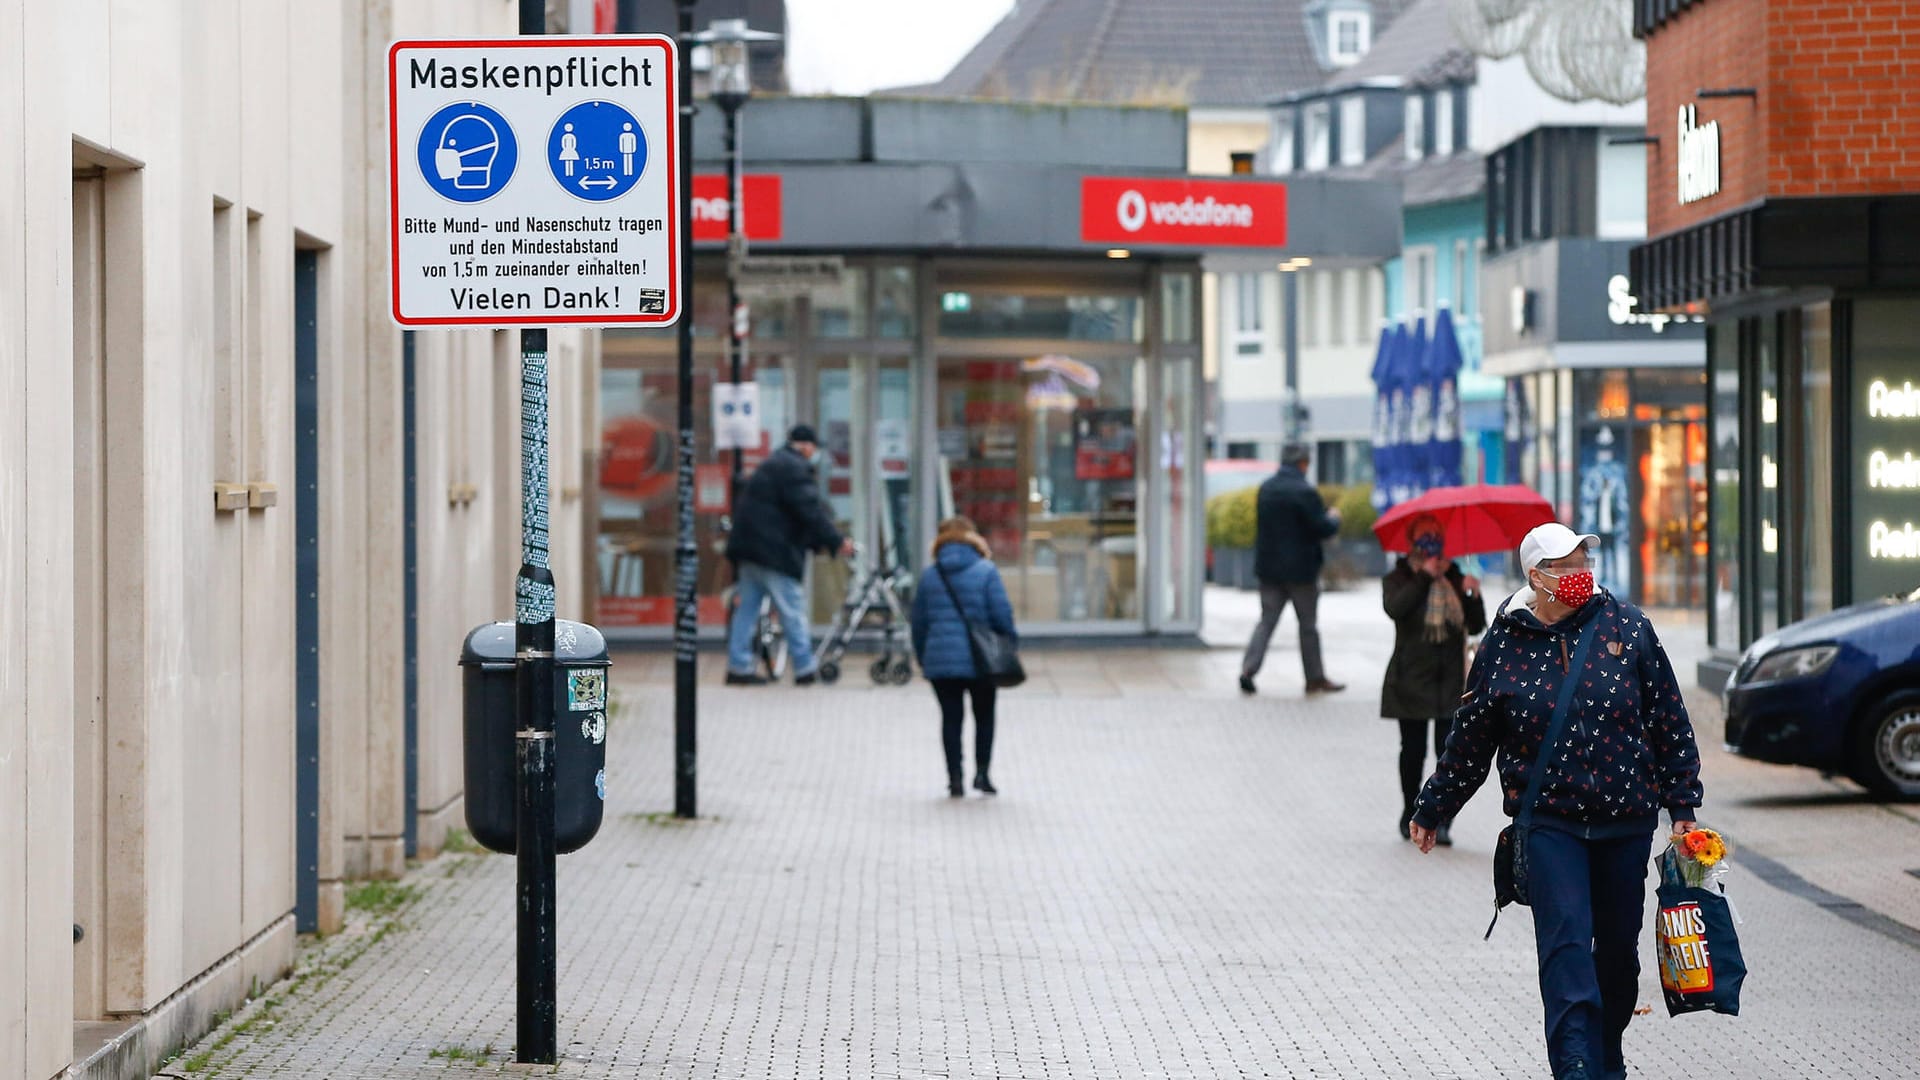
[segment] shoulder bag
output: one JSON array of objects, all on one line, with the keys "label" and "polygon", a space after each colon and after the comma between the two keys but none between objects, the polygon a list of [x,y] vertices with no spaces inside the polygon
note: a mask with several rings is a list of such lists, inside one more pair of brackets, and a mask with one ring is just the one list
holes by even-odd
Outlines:
[{"label": "shoulder bag", "polygon": [[1519,802],[1515,820],[1499,834],[1493,859],[1495,914],[1485,935],[1489,938],[1501,910],[1509,903],[1529,904],[1527,846],[1534,812],[1548,769],[1567,726],[1572,699],[1595,633],[1596,615],[1581,628],[1552,717],[1531,771],[1529,782]]},{"label": "shoulder bag", "polygon": [[969,618],[945,569],[936,559],[935,567],[966,629],[977,676],[990,681],[1000,688],[1013,688],[1024,682],[1026,677],[1013,638],[988,626],[977,625]]}]

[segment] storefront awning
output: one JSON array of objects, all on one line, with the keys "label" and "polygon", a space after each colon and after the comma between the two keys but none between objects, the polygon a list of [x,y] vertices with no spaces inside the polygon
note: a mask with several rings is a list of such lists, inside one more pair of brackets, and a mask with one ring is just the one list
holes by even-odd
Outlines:
[{"label": "storefront awning", "polygon": [[[749,240],[757,251],[1100,254],[1119,248],[1135,254],[1184,256],[1246,261],[1248,269],[1271,269],[1276,260],[1298,257],[1376,262],[1400,253],[1399,189],[1392,182],[1330,178],[1246,179],[1175,174],[1129,176],[1093,173],[1065,166],[1003,163],[873,163],[855,162],[759,167],[748,172],[744,210]],[[719,198],[696,205],[695,240],[703,248],[720,246],[725,236],[724,184]],[[777,199],[777,212],[770,214],[765,201]]]}]

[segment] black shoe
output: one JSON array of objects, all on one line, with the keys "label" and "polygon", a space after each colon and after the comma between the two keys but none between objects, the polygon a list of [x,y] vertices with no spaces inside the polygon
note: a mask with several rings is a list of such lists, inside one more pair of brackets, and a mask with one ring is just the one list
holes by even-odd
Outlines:
[{"label": "black shoe", "polygon": [[1238,684],[1242,694],[1253,695],[1256,691],[1255,685],[1251,676],[1242,674],[1239,678]]},{"label": "black shoe", "polygon": [[997,790],[984,772],[976,774],[973,784],[975,789],[987,795],[997,795]]},{"label": "black shoe", "polygon": [[1347,688],[1345,684],[1335,683],[1328,679],[1323,678],[1307,682],[1305,690],[1308,694],[1341,692]]},{"label": "black shoe", "polygon": [[758,674],[740,674],[729,671],[725,677],[725,684],[736,686],[762,686],[768,684],[768,679]]},{"label": "black shoe", "polygon": [[1410,840],[1410,815],[1403,814],[1398,823],[1398,830],[1400,837],[1404,840]]},{"label": "black shoe", "polygon": [[959,773],[952,773],[949,777],[948,793],[950,798],[965,798],[965,788],[963,776]]},{"label": "black shoe", "polygon": [[794,680],[795,686],[810,686],[814,684],[818,681],[818,673],[816,671],[801,675],[797,675]]},{"label": "black shoe", "polygon": [[1450,833],[1450,822],[1442,822],[1435,831],[1435,843],[1440,846],[1447,847],[1454,846]]}]

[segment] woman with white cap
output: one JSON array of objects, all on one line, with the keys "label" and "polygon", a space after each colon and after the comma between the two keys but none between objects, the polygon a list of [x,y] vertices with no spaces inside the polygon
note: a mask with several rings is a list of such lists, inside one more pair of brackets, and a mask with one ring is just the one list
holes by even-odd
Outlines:
[{"label": "woman with white cap", "polygon": [[1675,834],[1691,830],[1702,796],[1696,740],[1670,664],[1645,614],[1594,585],[1588,554],[1597,539],[1552,522],[1530,531],[1519,549],[1528,584],[1502,604],[1478,652],[1444,753],[1421,793],[1409,831],[1423,854],[1433,849],[1437,825],[1451,819],[1485,779],[1497,756],[1505,811],[1515,818],[1514,851],[1524,851],[1526,898],[1533,910],[1548,1054],[1555,1080],[1626,1077],[1621,1038],[1637,1006],[1638,942],[1643,916],[1646,872],[1660,809],[1668,812]]}]

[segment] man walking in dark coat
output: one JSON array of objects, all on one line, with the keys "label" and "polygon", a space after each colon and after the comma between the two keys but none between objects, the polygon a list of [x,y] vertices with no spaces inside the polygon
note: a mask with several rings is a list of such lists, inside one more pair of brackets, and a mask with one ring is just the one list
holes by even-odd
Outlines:
[{"label": "man walking in dark coat", "polygon": [[1341,518],[1337,509],[1329,509],[1305,474],[1312,455],[1304,444],[1289,444],[1283,449],[1281,470],[1262,484],[1258,494],[1255,569],[1259,581],[1262,616],[1245,653],[1239,683],[1242,692],[1255,693],[1254,677],[1261,670],[1268,643],[1288,602],[1295,608],[1307,693],[1344,691],[1345,686],[1328,680],[1323,669],[1317,625],[1318,581],[1323,561],[1322,542],[1337,533]]},{"label": "man walking in dark coat", "polygon": [[817,664],[813,654],[802,585],[808,553],[816,551],[851,555],[854,542],[840,535],[818,490],[812,459],[819,445],[812,427],[802,424],[792,428],[786,445],[769,456],[754,472],[737,498],[726,554],[736,565],[737,599],[730,630],[727,684],[760,686],[767,680],[754,671],[753,638],[762,599],[769,596],[782,625],[798,685],[809,685],[817,679]]}]

